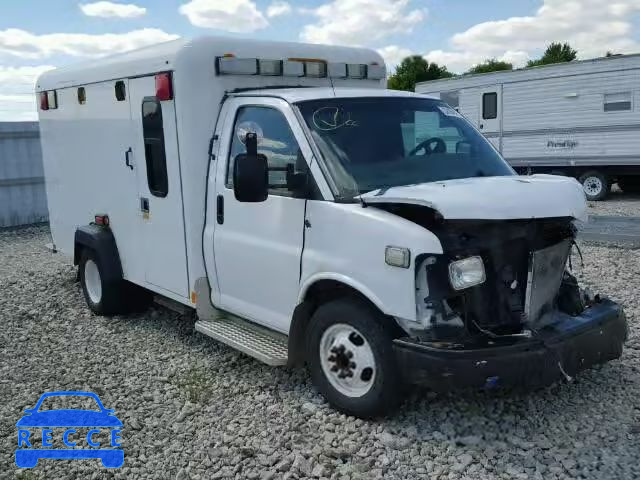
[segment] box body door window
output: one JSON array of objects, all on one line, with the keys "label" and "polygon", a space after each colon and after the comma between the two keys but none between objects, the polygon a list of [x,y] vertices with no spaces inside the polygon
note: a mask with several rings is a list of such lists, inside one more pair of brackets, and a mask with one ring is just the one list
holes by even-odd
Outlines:
[{"label": "box body door window", "polygon": [[[224,161],[218,161],[216,207],[219,211],[214,236],[214,253],[221,308],[283,332],[287,332],[299,289],[300,264],[303,242],[305,199],[299,196],[288,180],[292,171],[303,171],[307,169],[306,160],[299,147],[301,139],[293,132],[294,117],[287,104],[279,99],[231,99],[232,104],[225,122],[225,135],[221,140],[225,146],[220,153]],[[244,137],[248,131],[258,134],[258,153],[266,155],[269,169],[269,194],[266,201],[258,203],[246,203],[237,201],[234,194],[232,180],[234,157],[245,152]]]}]

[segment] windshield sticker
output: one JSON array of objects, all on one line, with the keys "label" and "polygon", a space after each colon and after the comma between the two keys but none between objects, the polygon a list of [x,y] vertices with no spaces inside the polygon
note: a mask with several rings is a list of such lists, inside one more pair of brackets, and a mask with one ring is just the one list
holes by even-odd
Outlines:
[{"label": "windshield sticker", "polygon": [[446,116],[462,118],[462,115],[457,111],[451,107],[447,105],[438,105],[438,109]]},{"label": "windshield sticker", "polygon": [[344,127],[358,127],[359,125],[357,121],[351,119],[351,112],[345,112],[342,108],[336,107],[323,107],[316,110],[313,114],[313,124],[318,130],[327,131],[332,131]]}]

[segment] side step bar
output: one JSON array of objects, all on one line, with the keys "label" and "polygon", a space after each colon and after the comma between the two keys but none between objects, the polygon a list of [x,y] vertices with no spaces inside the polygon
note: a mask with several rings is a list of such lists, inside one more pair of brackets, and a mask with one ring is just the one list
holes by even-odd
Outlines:
[{"label": "side step bar", "polygon": [[275,366],[282,366],[287,364],[288,358],[288,338],[284,335],[274,332],[250,322],[225,314],[214,320],[198,320],[195,325],[196,330],[252,357],[268,365]]}]

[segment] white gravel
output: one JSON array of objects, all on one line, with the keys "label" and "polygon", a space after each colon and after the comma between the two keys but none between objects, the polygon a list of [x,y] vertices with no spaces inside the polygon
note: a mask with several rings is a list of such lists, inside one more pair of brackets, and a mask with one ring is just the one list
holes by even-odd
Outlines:
[{"label": "white gravel", "polygon": [[595,202],[588,202],[588,213],[591,215],[602,215],[629,216],[640,217],[640,195],[624,193],[614,184],[611,194],[606,200]]},{"label": "white gravel", "polygon": [[[274,479],[278,478],[384,479],[631,479],[640,477],[640,343],[637,323],[640,313],[640,255],[635,251],[597,246],[583,246],[585,281],[624,304],[631,324],[631,336],[622,359],[582,374],[573,384],[558,384],[536,392],[460,393],[438,395],[423,389],[413,389],[399,413],[372,423],[335,413],[313,389],[304,370],[271,369],[193,331],[193,320],[157,307],[142,315],[109,319],[92,316],[83,302],[74,268],[42,248],[48,240],[47,228],[31,228],[0,233],[0,478],[197,478]],[[97,460],[43,460],[29,472],[17,470],[13,457],[17,442],[15,423],[43,392],[55,390],[86,390],[98,393],[107,408],[113,408],[123,423],[124,468],[105,470]]]}]

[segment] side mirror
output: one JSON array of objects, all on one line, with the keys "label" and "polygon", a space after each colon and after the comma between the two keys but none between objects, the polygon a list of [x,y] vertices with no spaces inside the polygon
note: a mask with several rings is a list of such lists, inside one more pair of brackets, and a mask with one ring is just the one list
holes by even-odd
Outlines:
[{"label": "side mirror", "polygon": [[267,159],[265,155],[257,153],[257,137],[255,133],[248,133],[246,136],[247,153],[236,155],[233,168],[233,181],[235,198],[240,202],[249,202],[253,203],[262,202],[266,200],[268,196],[268,172]]}]

